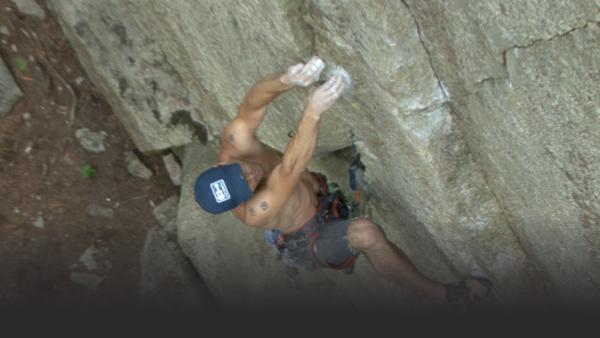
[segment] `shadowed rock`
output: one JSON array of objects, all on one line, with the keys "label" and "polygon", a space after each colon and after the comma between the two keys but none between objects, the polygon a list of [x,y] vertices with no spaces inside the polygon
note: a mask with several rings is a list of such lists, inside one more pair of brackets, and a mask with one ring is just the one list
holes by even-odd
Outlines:
[{"label": "shadowed rock", "polygon": [[188,308],[203,309],[214,309],[216,304],[198,273],[194,269],[177,244],[165,230],[159,227],[154,227],[148,233],[141,256],[141,276],[138,291],[142,304],[163,309],[184,309]]},{"label": "shadowed rock", "polygon": [[22,97],[23,93],[15,82],[11,74],[4,63],[2,59],[0,59],[0,118],[7,114],[12,108],[16,101]]},{"label": "shadowed rock", "polygon": [[19,11],[25,14],[29,15],[34,16],[41,19],[45,19],[46,15],[45,10],[40,7],[35,0],[11,0],[17,7]]},{"label": "shadowed rock", "polygon": [[166,169],[173,184],[177,186],[181,186],[181,178],[182,174],[181,169],[181,165],[177,161],[173,153],[163,156],[163,160]]},{"label": "shadowed rock", "polygon": [[127,163],[127,168],[130,175],[140,178],[145,179],[149,179],[153,176],[153,172],[142,162],[134,152],[130,151],[125,153],[125,159]]},{"label": "shadowed rock", "polygon": [[160,204],[154,208],[153,213],[155,218],[166,232],[170,235],[176,235],[176,223],[177,211],[179,202],[179,198],[177,195],[173,195],[165,200]]}]

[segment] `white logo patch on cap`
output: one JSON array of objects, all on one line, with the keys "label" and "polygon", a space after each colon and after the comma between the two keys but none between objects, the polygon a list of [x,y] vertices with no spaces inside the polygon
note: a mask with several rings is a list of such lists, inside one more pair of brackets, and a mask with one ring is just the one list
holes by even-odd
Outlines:
[{"label": "white logo patch on cap", "polygon": [[231,197],[229,193],[226,185],[223,179],[221,179],[210,184],[210,185],[213,195],[218,203],[221,203],[230,199],[231,199]]}]

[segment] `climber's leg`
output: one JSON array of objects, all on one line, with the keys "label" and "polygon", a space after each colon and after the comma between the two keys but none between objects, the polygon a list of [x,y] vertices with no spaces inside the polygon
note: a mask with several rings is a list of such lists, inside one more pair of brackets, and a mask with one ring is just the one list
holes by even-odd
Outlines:
[{"label": "climber's leg", "polygon": [[354,249],[364,253],[376,271],[386,279],[411,287],[431,297],[442,299],[452,302],[459,302],[466,303],[488,295],[492,287],[490,281],[484,278],[469,278],[455,285],[440,283],[429,279],[419,272],[406,255],[396,246],[387,240],[382,230],[369,219],[356,219],[348,226],[348,239],[350,244]]},{"label": "climber's leg", "polygon": [[364,253],[376,271],[386,279],[402,284],[415,289],[429,296],[442,299],[445,298],[445,288],[444,284],[428,279],[420,273],[403,252],[392,243],[388,241],[383,232],[380,228],[368,219],[357,219],[350,224],[348,228],[348,239],[351,245],[354,249]]}]

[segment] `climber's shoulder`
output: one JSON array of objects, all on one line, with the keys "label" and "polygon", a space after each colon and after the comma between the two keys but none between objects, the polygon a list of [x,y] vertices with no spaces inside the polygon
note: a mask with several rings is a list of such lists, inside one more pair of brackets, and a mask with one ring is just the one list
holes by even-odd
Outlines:
[{"label": "climber's shoulder", "polygon": [[235,118],[223,131],[221,139],[221,145],[219,153],[219,162],[229,163],[242,160],[256,162],[266,167],[266,171],[269,171],[281,162],[282,154],[278,151],[260,141],[250,132],[243,127],[243,123],[237,122]]}]

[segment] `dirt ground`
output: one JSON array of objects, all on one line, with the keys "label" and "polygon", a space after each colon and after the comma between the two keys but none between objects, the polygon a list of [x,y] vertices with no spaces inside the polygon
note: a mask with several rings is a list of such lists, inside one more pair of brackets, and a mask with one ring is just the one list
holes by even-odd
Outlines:
[{"label": "dirt ground", "polygon": [[[147,231],[157,223],[152,216],[152,207],[178,191],[171,183],[159,154],[143,158],[156,175],[147,181],[128,175],[124,152],[135,147],[109,106],[87,77],[54,17],[48,12],[45,20],[21,14],[10,0],[0,0],[0,24],[9,28],[10,36],[1,35],[0,53],[25,95],[7,116],[0,119],[0,305],[9,306],[47,305],[90,307],[135,304],[140,273],[140,255]],[[75,131],[84,127],[94,131],[105,131],[108,135],[104,143],[106,151],[99,153],[88,153],[75,138]],[[103,279],[95,290],[71,280],[77,274],[91,272]],[[80,261],[80,256],[92,245],[105,256],[91,268]],[[92,203],[114,210],[113,219],[88,215],[87,209]],[[83,176],[80,170],[83,165],[92,165],[97,172],[91,179]]]}]

